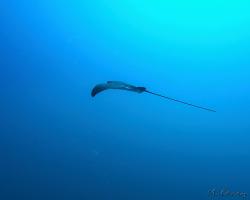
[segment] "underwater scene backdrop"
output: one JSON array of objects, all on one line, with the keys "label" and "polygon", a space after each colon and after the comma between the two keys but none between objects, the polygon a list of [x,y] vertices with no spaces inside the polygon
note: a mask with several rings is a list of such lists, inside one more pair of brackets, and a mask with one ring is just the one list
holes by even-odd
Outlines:
[{"label": "underwater scene backdrop", "polygon": [[[249,199],[250,191],[250,48],[250,2],[246,0],[206,0],[202,1],[166,0],[71,0],[38,0],[34,1],[2,0],[0,4],[0,84],[1,88],[0,105],[0,199],[5,200],[71,200],[191,200],[222,199]],[[120,81],[144,87],[151,91],[216,110],[216,114],[163,99],[146,93],[140,94],[117,90],[109,90],[93,98],[90,96],[93,85],[108,81]]]}]

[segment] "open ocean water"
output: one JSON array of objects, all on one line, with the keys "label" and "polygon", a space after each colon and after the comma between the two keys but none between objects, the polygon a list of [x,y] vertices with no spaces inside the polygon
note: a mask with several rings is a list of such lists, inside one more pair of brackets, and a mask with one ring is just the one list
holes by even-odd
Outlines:
[{"label": "open ocean water", "polygon": [[[0,156],[0,200],[206,200],[249,199],[250,191],[250,21],[250,0],[206,0],[202,1],[134,0],[23,0],[1,0],[0,5]],[[139,94],[118,90],[106,91],[93,98],[89,94],[95,85],[110,80],[124,81],[137,86],[145,86],[151,91],[216,110],[216,113],[204,111],[145,93]]]}]

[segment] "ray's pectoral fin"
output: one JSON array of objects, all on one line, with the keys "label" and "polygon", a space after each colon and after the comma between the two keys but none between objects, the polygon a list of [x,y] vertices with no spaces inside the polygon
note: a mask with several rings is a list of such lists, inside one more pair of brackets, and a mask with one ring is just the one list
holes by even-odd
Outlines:
[{"label": "ray's pectoral fin", "polygon": [[97,95],[99,93],[105,90],[109,89],[106,84],[100,84],[96,85],[92,90],[91,95],[93,97]]}]

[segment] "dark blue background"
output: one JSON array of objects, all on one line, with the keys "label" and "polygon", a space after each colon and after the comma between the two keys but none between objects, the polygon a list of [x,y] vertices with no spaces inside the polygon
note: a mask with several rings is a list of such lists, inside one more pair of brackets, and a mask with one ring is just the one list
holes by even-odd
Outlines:
[{"label": "dark blue background", "polygon": [[[183,1],[114,1],[110,0],[84,1],[23,1],[8,0],[0,2],[0,90],[0,198],[4,200],[16,199],[35,200],[54,199],[110,200],[141,199],[158,200],[209,199],[207,190],[227,188],[231,191],[240,191],[250,193],[250,137],[249,108],[250,38],[250,5],[248,1]],[[150,90],[204,106],[216,109],[218,113],[211,113],[165,100],[148,94],[137,94],[120,91],[108,91],[92,99],[89,93],[95,84],[107,80],[121,80],[133,84],[146,87]]]}]

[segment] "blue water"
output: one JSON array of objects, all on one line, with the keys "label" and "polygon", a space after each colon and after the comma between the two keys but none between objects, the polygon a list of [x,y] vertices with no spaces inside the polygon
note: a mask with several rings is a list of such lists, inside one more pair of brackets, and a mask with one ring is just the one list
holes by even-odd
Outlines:
[{"label": "blue water", "polygon": [[[250,3],[246,0],[231,1],[221,0],[190,1],[178,0],[174,1],[112,0],[81,1],[49,0],[26,1],[2,0],[0,4],[0,87],[0,200],[63,200],[201,200],[212,199],[208,190],[226,188],[233,192],[244,192],[250,194],[250,105],[250,55]],[[145,87],[152,91],[217,110],[216,114],[173,102],[148,94],[139,94],[122,91],[107,91],[93,98],[89,94],[95,84],[108,80],[118,80]],[[244,199],[241,197],[223,197],[223,199]]]}]

